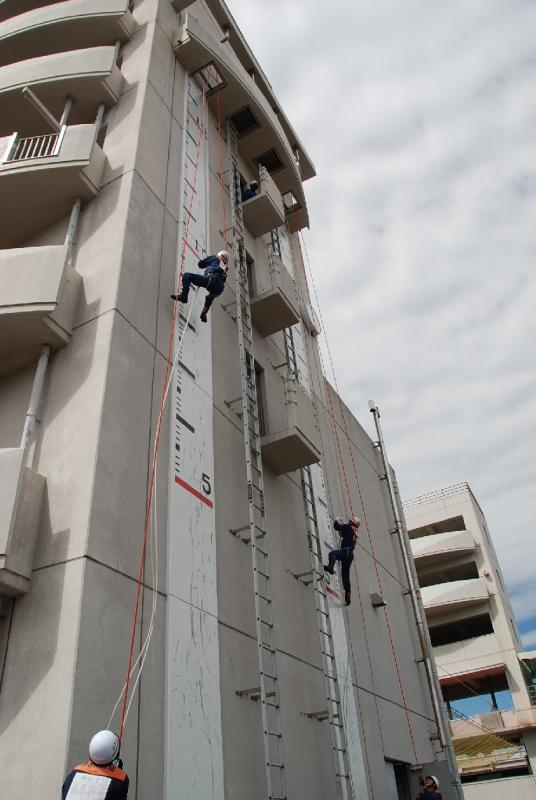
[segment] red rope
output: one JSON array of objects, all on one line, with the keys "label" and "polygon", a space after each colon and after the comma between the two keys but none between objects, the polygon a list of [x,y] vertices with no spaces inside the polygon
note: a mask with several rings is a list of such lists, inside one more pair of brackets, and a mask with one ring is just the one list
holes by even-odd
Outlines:
[{"label": "red rope", "polygon": [[[228,248],[227,223],[225,197],[224,170],[225,165],[223,141],[222,124],[221,99],[221,86],[217,93],[218,126],[218,133],[220,153],[220,171],[219,175],[220,179],[221,197],[221,201],[223,216],[223,226],[224,248],[226,251]],[[233,176],[230,176],[231,181]]]},{"label": "red rope", "polygon": [[[376,554],[366,512],[365,502],[360,483],[356,464],[353,453],[351,441],[347,425],[331,353],[317,293],[316,287],[304,238],[300,231],[300,236],[304,250],[323,330],[325,342],[335,386],[335,390],[338,398],[342,421],[347,441],[355,479],[363,512],[363,517],[365,524],[378,586],[379,594],[383,597],[383,592]],[[387,607],[384,605],[384,613],[389,640],[394,662],[400,692],[415,760],[418,764],[418,757],[403,683],[393,638]],[[348,483],[340,446],[330,393],[328,387],[327,392],[331,418],[343,471],[351,513],[353,513]],[[321,363],[322,371],[325,374],[321,350],[319,346],[319,355]]]},{"label": "red rope", "polygon": [[[119,739],[122,740],[123,736],[131,675],[136,629],[139,615],[142,583],[144,575],[148,536],[156,473],[156,459],[159,448],[166,389],[172,364],[171,360],[177,314],[177,303],[174,303],[172,317],[170,325],[166,358],[166,368],[162,388],[159,413],[155,434],[155,440],[152,458],[144,527],[143,538],[137,582],[136,600],[130,641],[127,673],[125,681],[125,688],[121,716]],[[205,136],[204,119],[206,100],[206,89],[203,94],[203,99],[194,173],[193,183],[185,230],[182,242],[178,281],[178,289],[180,286],[184,265],[191,214],[195,192],[202,140]]]}]

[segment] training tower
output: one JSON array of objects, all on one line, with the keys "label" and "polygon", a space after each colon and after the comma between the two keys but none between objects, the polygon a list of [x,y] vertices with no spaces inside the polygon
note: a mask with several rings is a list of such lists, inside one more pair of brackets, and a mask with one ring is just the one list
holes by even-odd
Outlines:
[{"label": "training tower", "polygon": [[[326,380],[318,344],[321,327],[310,293],[303,233],[309,222],[303,184],[314,176],[314,166],[223,0],[62,0],[4,0],[0,1],[0,678],[0,774],[12,800],[58,796],[63,774],[86,756],[89,736],[106,725],[121,729],[132,798],[157,800],[408,799],[416,794],[419,769],[439,776],[444,799],[461,797],[396,485],[387,457],[377,407],[372,405],[374,437],[368,435]],[[192,294],[187,307],[170,301],[184,271],[197,271],[197,260],[222,248],[232,253],[227,287],[203,325],[199,318],[204,293]],[[363,520],[352,573],[352,605],[344,608],[337,576],[326,584],[321,567],[333,545],[332,520],[353,513]],[[243,204],[241,188],[256,178],[260,191]],[[315,93],[304,74],[304,91]]]}]

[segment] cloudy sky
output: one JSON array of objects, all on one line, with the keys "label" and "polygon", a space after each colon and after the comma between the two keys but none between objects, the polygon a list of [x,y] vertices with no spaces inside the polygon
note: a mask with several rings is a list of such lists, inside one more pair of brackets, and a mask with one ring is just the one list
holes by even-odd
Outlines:
[{"label": "cloudy sky", "polygon": [[469,482],[483,508],[503,566],[526,647],[536,647],[536,269],[536,4],[531,0],[378,0],[330,0],[227,0],[230,7],[317,167],[318,177],[305,184],[312,224],[306,238],[340,390],[359,420],[371,431],[367,400],[372,397],[381,408],[388,449],[405,497],[461,481]]}]

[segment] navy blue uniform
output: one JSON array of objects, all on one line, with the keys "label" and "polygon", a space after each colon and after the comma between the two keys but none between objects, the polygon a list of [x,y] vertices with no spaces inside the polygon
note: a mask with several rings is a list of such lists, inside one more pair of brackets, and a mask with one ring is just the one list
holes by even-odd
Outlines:
[{"label": "navy blue uniform", "polygon": [[340,548],[330,551],[329,556],[329,566],[333,571],[336,561],[341,561],[341,577],[344,590],[348,593],[351,593],[350,574],[350,569],[354,556],[354,552],[357,536],[352,525],[334,521],[334,527],[341,537]]},{"label": "navy blue uniform", "polygon": [[189,290],[191,284],[207,289],[208,293],[205,300],[205,309],[208,310],[212,304],[215,298],[223,292],[227,275],[226,271],[222,267],[222,263],[218,257],[213,255],[205,258],[198,262],[198,267],[204,271],[203,275],[188,272],[183,275],[182,282],[182,295],[185,303],[187,301]]},{"label": "navy blue uniform", "polygon": [[119,767],[112,764],[101,766],[95,765],[91,761],[74,768],[64,781],[62,789],[62,800],[83,800],[88,797],[94,800],[126,800],[128,794],[129,780],[127,774]]}]

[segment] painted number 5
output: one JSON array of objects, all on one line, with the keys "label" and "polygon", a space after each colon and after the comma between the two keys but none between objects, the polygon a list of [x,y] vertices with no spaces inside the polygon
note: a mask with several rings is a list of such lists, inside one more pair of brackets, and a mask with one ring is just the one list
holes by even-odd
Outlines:
[{"label": "painted number 5", "polygon": [[202,477],[202,488],[206,495],[211,495],[212,490],[209,476],[203,472]]}]

